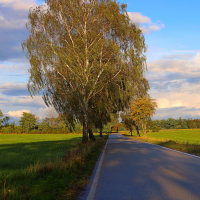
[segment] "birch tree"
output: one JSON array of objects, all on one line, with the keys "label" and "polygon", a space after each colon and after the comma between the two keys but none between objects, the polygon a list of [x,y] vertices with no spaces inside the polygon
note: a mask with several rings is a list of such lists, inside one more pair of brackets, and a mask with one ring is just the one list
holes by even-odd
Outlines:
[{"label": "birch tree", "polygon": [[83,137],[82,142],[87,142],[88,138],[88,123],[89,101],[106,88],[108,84],[112,82],[118,86],[123,85],[127,85],[127,89],[135,85],[138,75],[143,73],[146,68],[146,58],[144,54],[146,50],[145,40],[141,30],[135,24],[131,22],[127,13],[125,4],[121,4],[111,0],[45,0],[46,5],[37,7],[29,11],[28,20],[26,26],[29,32],[29,36],[26,40],[22,42],[22,47],[30,63],[28,87],[30,94],[33,96],[40,91],[42,91],[44,100],[47,106],[53,106],[59,114],[66,114],[71,122],[78,118],[83,124]]},{"label": "birch tree", "polygon": [[142,124],[142,127],[144,135],[145,137],[146,133],[146,128],[147,120],[151,119],[151,118],[155,113],[157,105],[156,101],[155,100],[150,98],[151,97],[145,97],[143,98],[138,98],[133,101],[130,108],[131,112],[131,114],[130,114],[133,121],[135,122],[136,126],[139,126],[137,125]]}]

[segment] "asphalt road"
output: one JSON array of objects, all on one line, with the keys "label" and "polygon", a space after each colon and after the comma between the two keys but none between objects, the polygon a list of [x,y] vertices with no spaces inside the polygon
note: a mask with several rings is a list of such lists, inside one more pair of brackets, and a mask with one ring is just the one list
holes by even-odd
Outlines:
[{"label": "asphalt road", "polygon": [[200,159],[192,156],[173,151],[154,145],[130,139],[121,135],[116,133],[109,136],[109,138],[97,186],[94,199],[97,200],[172,200],[200,200]]}]

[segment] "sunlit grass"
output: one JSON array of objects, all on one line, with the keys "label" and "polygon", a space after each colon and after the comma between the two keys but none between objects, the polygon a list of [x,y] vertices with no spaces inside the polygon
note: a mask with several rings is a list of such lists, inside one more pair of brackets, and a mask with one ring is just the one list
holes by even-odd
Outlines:
[{"label": "sunlit grass", "polygon": [[191,129],[189,130],[163,130],[159,132],[154,133],[152,132],[147,133],[145,137],[143,134],[144,133],[141,133],[141,137],[138,137],[135,131],[133,134],[133,136],[131,136],[129,132],[127,131],[120,132],[126,136],[132,137],[133,138],[139,140],[155,144],[163,146],[180,151],[188,153],[193,154],[200,156],[200,129],[196,129],[192,130]]},{"label": "sunlit grass", "polygon": [[[191,144],[195,143],[195,144],[199,143],[200,145],[200,129],[173,129],[169,130],[162,130],[158,132],[150,132],[145,135],[149,138],[160,139],[177,141],[186,143],[187,142]],[[130,134],[129,131],[123,131],[122,133],[128,134],[128,135]],[[133,132],[133,137],[137,137],[136,131]],[[143,135],[142,131],[141,130],[140,133],[142,137]]]},{"label": "sunlit grass", "polygon": [[68,135],[60,134],[51,135],[29,134],[0,134],[0,199],[74,199],[77,193],[87,182],[88,177],[92,170],[103,145],[105,144],[105,140],[95,136],[98,138],[97,142],[90,142],[86,145],[81,144],[81,134],[66,134]]}]

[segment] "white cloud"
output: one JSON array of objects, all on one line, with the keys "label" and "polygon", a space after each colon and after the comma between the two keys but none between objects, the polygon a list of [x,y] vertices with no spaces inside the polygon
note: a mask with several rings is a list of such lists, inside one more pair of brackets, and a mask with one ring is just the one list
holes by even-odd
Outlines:
[{"label": "white cloud", "polygon": [[11,29],[11,30],[15,29],[19,29],[19,30],[23,28],[25,28],[25,24],[27,20],[28,19],[14,19],[8,20],[4,18],[1,16],[0,17],[1,17],[0,22],[0,28],[3,29]]},{"label": "white cloud", "polygon": [[23,110],[11,111],[10,110],[7,114],[12,117],[16,118],[20,118],[21,117],[23,112],[28,112],[29,113],[32,111],[24,109]]},{"label": "white cloud", "polygon": [[57,117],[58,115],[54,108],[52,107],[46,107],[44,108],[39,108],[35,113],[35,115],[41,119],[45,118],[46,117]]},{"label": "white cloud", "polygon": [[[151,88],[150,94],[153,99],[157,99],[158,107],[158,112],[154,118],[181,117],[185,116],[190,117],[197,117],[200,113],[200,53],[198,53],[194,56],[190,56],[186,54],[186,59],[182,53],[179,57],[179,54],[173,56],[177,58],[176,60],[165,59],[155,60],[148,63],[148,69],[147,78],[149,81]],[[191,58],[188,60],[188,56]],[[174,111],[171,113],[168,111]],[[183,113],[187,111],[189,113]]]},{"label": "white cloud", "polygon": [[[29,67],[30,69],[30,65],[28,61],[24,59],[19,59],[21,58],[17,59],[16,59],[11,62],[6,62],[0,63],[0,72],[1,74],[5,72],[8,74],[12,75],[17,74],[27,74],[28,72]],[[18,60],[18,64],[17,62]]]},{"label": "white cloud", "polygon": [[128,14],[131,20],[135,23],[146,23],[150,24],[151,22],[150,18],[146,16],[144,16],[140,13],[134,12],[128,12]]},{"label": "white cloud", "polygon": [[193,59],[187,60],[188,56],[186,54],[186,60],[177,59],[175,60],[163,59],[157,60],[147,63],[149,72],[147,75],[147,79],[152,81],[159,80],[166,81],[182,79],[196,78],[200,77],[200,53],[197,53],[196,56],[193,56]]},{"label": "white cloud", "polygon": [[159,99],[157,100],[158,106],[158,108],[165,108],[169,107],[170,103],[169,103],[168,99],[164,98]]},{"label": "white cloud", "polygon": [[33,98],[29,96],[24,96],[23,98],[13,97],[11,102],[9,103],[12,105],[17,106],[32,107],[39,108],[43,107],[43,108],[47,106],[45,105],[44,101],[41,96],[34,96]]},{"label": "white cloud", "polygon": [[36,0],[0,0],[0,4],[2,4],[2,7],[10,7],[15,10],[26,10],[28,11],[30,7],[35,7],[37,5],[35,1]]},{"label": "white cloud", "polygon": [[128,14],[132,22],[137,23],[139,27],[143,32],[144,33],[146,34],[150,34],[152,30],[153,31],[158,31],[165,27],[165,25],[157,21],[157,23],[152,23],[150,18],[141,14],[142,13],[134,12],[128,12]]},{"label": "white cloud", "polygon": [[158,108],[163,108],[178,107],[183,106],[183,102],[180,100],[175,100],[173,101],[172,99],[171,103],[167,98],[162,98],[157,100],[158,106]]},{"label": "white cloud", "polygon": [[23,112],[32,113],[37,117],[39,117],[40,120],[44,119],[46,117],[51,117],[49,116],[48,116],[48,112],[52,112],[52,111],[54,112],[54,116],[57,117],[58,115],[54,108],[50,107],[51,108],[47,107],[44,107],[46,108],[40,107],[42,108],[32,110],[26,109],[19,110],[9,111],[6,113],[4,113],[4,115],[8,115],[13,118],[14,118],[15,121],[20,120],[18,119],[22,117],[22,114]]}]

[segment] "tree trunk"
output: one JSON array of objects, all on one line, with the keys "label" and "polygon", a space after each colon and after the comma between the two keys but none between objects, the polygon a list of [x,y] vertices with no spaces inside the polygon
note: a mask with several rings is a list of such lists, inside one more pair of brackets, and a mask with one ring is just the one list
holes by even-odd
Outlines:
[{"label": "tree trunk", "polygon": [[139,129],[137,125],[136,127],[137,133],[137,135],[140,137]]},{"label": "tree trunk", "polygon": [[142,127],[144,136],[146,136],[146,124],[142,124]]},{"label": "tree trunk", "polygon": [[101,125],[100,130],[100,137],[104,137],[102,135],[102,129],[103,129]]},{"label": "tree trunk", "polygon": [[88,128],[89,136],[90,140],[95,141],[96,141],[95,137],[94,136],[91,128],[90,127]]},{"label": "tree trunk", "polygon": [[132,127],[130,130],[131,132],[131,137],[132,135]]},{"label": "tree trunk", "polygon": [[88,117],[86,113],[87,112],[83,112],[83,132],[82,143],[87,143],[88,141]]},{"label": "tree trunk", "polygon": [[102,121],[100,121],[100,137],[104,137],[102,135],[103,124],[102,126]]}]

